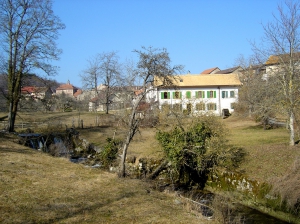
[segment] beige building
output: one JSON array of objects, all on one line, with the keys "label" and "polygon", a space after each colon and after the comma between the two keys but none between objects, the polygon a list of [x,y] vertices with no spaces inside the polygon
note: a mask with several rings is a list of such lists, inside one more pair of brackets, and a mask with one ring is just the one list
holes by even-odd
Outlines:
[{"label": "beige building", "polygon": [[188,74],[186,75],[175,76],[174,81],[174,86],[163,87],[162,84],[159,80],[155,80],[151,91],[148,91],[147,97],[147,101],[157,102],[160,108],[166,107],[184,111],[185,109],[187,113],[200,114],[211,112],[217,115],[221,115],[223,110],[228,110],[231,114],[234,110],[234,106],[238,98],[238,91],[241,83],[237,74],[195,74],[197,75]]},{"label": "beige building", "polygon": [[70,83],[69,79],[68,82],[65,84],[60,85],[56,90],[56,95],[60,95],[64,93],[65,95],[76,98],[82,93],[82,90],[76,87],[71,84]]}]

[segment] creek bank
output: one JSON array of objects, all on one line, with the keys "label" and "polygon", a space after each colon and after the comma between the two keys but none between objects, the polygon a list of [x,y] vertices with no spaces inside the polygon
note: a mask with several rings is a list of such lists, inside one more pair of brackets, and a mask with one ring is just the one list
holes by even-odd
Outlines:
[{"label": "creek bank", "polygon": [[[243,175],[231,172],[219,172],[210,177],[206,185],[206,189],[215,194],[225,194],[239,203],[245,205],[244,209],[232,213],[244,216],[258,216],[262,220],[271,220],[267,214],[277,217],[276,222],[268,221],[258,223],[289,223],[278,219],[291,220],[290,223],[300,223],[298,218],[280,211],[279,205],[274,205],[281,199],[275,197],[269,193],[270,188],[266,185],[245,177]],[[67,129],[62,133],[41,134],[27,133],[18,136],[23,140],[19,142],[35,149],[43,151],[55,156],[62,156],[70,158],[70,162],[82,163],[90,167],[97,168],[101,167],[101,161],[97,160],[97,155],[103,150],[85,139],[81,138],[78,132],[74,129]],[[126,169],[129,176],[142,179],[146,178],[156,170],[162,162],[162,160],[147,158],[141,158],[137,159],[134,155],[126,159]],[[172,184],[172,180],[168,177],[168,165],[166,165],[166,169],[162,170],[156,179],[160,180],[156,182],[156,189],[162,191],[169,190],[178,191],[178,187]],[[118,172],[118,167],[112,165],[109,170],[112,172]],[[246,223],[252,223],[250,221]]]},{"label": "creek bank", "polygon": [[71,162],[78,163],[85,163],[92,159],[95,155],[101,151],[101,148],[96,146],[85,139],[80,137],[79,132],[72,128],[68,128],[63,132],[39,133],[35,133],[31,130],[29,130],[25,133],[15,133],[18,138],[17,143],[24,145],[36,150],[51,154],[52,156],[61,157],[65,157],[69,158]]},{"label": "creek bank", "polygon": [[[239,173],[221,171],[217,172],[208,179],[205,189],[207,192],[201,192],[192,197],[194,189],[185,190],[185,197],[201,203],[206,194],[213,194],[211,200],[215,196],[221,196],[226,199],[230,199],[232,205],[230,209],[230,214],[232,215],[231,219],[242,217],[242,223],[267,223],[265,224],[274,223],[282,224],[287,223],[299,223],[299,218],[284,210],[284,207],[279,207],[280,199],[270,193],[270,186],[264,183],[260,183],[254,180],[250,179]],[[165,161],[149,158],[144,158],[136,159],[136,157],[132,157],[127,159],[127,170],[132,177],[139,178],[154,179],[150,177],[155,171]],[[168,167],[171,164],[166,164],[165,169],[161,170],[160,174],[154,180],[155,189],[161,191],[166,191],[175,192],[178,194],[182,194],[182,188],[174,183],[170,178],[168,174]],[[207,201],[206,205],[210,205],[213,201],[205,199]]]},{"label": "creek bank", "polygon": [[283,223],[300,223],[299,214],[294,214],[286,205],[279,196],[271,192],[272,186],[266,183],[261,183],[255,180],[249,178],[240,173],[234,172],[223,171],[219,171],[212,175],[208,180],[205,188],[213,193],[223,195],[234,200],[247,207],[253,209],[270,216],[275,217],[279,221]]}]

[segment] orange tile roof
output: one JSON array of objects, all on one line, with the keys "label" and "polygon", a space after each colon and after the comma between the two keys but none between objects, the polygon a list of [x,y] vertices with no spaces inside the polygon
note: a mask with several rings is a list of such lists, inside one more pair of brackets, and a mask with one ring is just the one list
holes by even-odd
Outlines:
[{"label": "orange tile roof", "polygon": [[201,74],[210,74],[215,70],[220,69],[218,67],[214,67],[214,68],[207,69],[200,73]]},{"label": "orange tile roof", "polygon": [[82,90],[80,89],[79,89],[72,95],[75,97],[76,97],[81,94],[82,94]]},{"label": "orange tile roof", "polygon": [[28,86],[24,86],[26,87],[22,87],[21,90],[21,91],[23,94],[28,93],[36,93],[41,92],[45,92],[49,89],[46,87],[40,87]]},{"label": "orange tile roof", "polygon": [[291,59],[293,59],[295,61],[299,61],[300,56],[300,52],[296,52],[298,53],[294,53],[292,57],[294,58],[291,58],[289,54],[273,55],[271,55],[268,59],[265,64],[267,65],[271,65],[276,64],[287,62]]},{"label": "orange tile roof", "polygon": [[77,88],[70,84],[63,84],[59,86],[56,90],[64,90],[71,89],[75,89]]},{"label": "orange tile roof", "polygon": [[[174,85],[180,87],[189,87],[194,86],[192,87],[218,86],[238,86],[242,84],[237,74],[204,74],[198,75],[200,74],[194,75],[189,75],[184,75],[174,76],[173,81]],[[162,82],[158,79],[156,78],[153,85],[157,86],[161,85]]]}]

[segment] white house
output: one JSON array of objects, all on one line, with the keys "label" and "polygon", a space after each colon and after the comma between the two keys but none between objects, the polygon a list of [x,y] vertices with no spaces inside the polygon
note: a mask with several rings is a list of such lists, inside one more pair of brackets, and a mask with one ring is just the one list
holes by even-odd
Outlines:
[{"label": "white house", "polygon": [[195,114],[211,112],[217,115],[222,115],[222,110],[227,108],[231,114],[234,110],[234,105],[237,101],[238,95],[238,90],[241,85],[238,74],[200,74],[195,75],[188,74],[174,77],[174,86],[161,86],[161,81],[155,80],[153,84],[153,91],[150,91],[146,98],[149,101],[157,101],[160,109],[167,107]]}]

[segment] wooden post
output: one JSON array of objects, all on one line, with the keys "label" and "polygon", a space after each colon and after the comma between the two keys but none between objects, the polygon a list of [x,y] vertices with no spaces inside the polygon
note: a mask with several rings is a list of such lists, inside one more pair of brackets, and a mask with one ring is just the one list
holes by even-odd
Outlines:
[{"label": "wooden post", "polygon": [[81,120],[81,129],[83,129],[83,120]]}]

